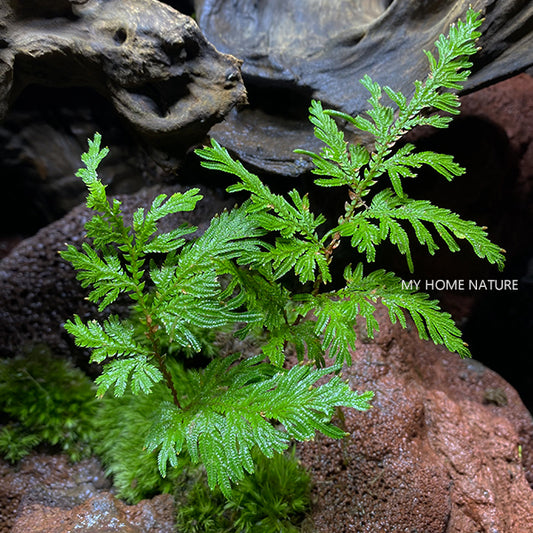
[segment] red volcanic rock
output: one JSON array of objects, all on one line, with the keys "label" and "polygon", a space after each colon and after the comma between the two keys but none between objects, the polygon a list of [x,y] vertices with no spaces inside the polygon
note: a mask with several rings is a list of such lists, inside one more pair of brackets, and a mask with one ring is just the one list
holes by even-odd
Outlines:
[{"label": "red volcanic rock", "polygon": [[150,500],[144,500],[133,506],[128,506],[108,492],[104,492],[92,497],[82,504],[70,510],[38,504],[31,505],[18,516],[11,533],[67,533],[74,530],[86,533],[105,533],[116,531],[123,533],[166,533],[173,530],[173,498],[169,495],[160,495]]},{"label": "red volcanic rock", "polygon": [[475,360],[462,360],[457,356],[418,338],[416,330],[409,331],[390,325],[385,311],[381,309],[381,331],[374,342],[360,343],[353,355],[353,365],[344,372],[352,387],[358,390],[374,390],[376,394],[372,410],[366,413],[349,410],[345,412],[345,425],[351,436],[341,442],[321,437],[299,446],[301,461],[312,472],[314,481],[314,504],[313,515],[318,532],[347,532],[368,533],[402,531],[432,533],[471,533],[476,532],[525,533],[533,530],[533,492],[526,478],[533,482],[533,420],[514,389],[498,375]]},{"label": "red volcanic rock", "polygon": [[533,78],[529,75],[524,73],[473,93],[461,98],[461,115],[484,117],[497,124],[505,130],[512,149],[517,154],[519,161],[519,177],[518,184],[523,195],[531,195],[533,187],[533,130],[531,126],[533,122]]},{"label": "red volcanic rock", "polygon": [[117,499],[108,491],[110,484],[98,462],[93,458],[73,465],[65,456],[30,455],[15,468],[0,460],[0,533],[66,533],[72,531],[87,533],[101,533],[115,531],[126,533],[166,533],[173,530],[174,518],[174,499],[168,495],[160,495],[150,500],[144,500],[135,505],[127,505]]}]

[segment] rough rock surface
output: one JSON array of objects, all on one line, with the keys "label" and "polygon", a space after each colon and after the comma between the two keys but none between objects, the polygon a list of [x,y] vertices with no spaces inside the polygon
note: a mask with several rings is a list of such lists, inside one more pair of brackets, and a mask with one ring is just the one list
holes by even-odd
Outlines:
[{"label": "rough rock surface", "polygon": [[[23,241],[11,251],[9,255],[0,261],[0,356],[13,355],[23,344],[44,342],[58,353],[68,353],[71,341],[61,325],[75,313],[83,317],[98,316],[95,307],[84,300],[87,292],[81,288],[71,265],[59,256],[58,251],[64,249],[67,242],[75,245],[81,243],[84,235],[84,225],[92,214],[83,206],[79,206],[61,219],[40,230],[36,235]],[[165,217],[160,224],[161,231],[167,231],[187,222],[199,227],[199,231],[205,230],[212,216],[227,206],[221,198],[201,187],[204,198],[193,212]],[[154,186],[131,195],[120,196],[125,216],[130,216],[137,207],[150,205],[151,200],[161,193],[171,194],[184,189],[177,186]]]},{"label": "rough rock surface", "polygon": [[474,93],[466,95],[461,98],[461,111],[462,115],[483,117],[498,125],[505,131],[512,150],[516,154],[518,161],[518,178],[516,186],[523,202],[530,201],[533,197],[533,76],[524,73]]},{"label": "rough rock surface", "polygon": [[391,533],[399,531],[441,533],[526,533],[533,530],[533,491],[528,483],[533,481],[533,422],[515,390],[499,376],[475,360],[464,360],[418,338],[415,330],[404,330],[389,323],[386,310],[382,308],[380,315],[381,330],[374,342],[360,342],[353,356],[353,366],[345,370],[344,375],[356,390],[373,390],[376,394],[372,410],[365,413],[345,411],[345,424],[350,437],[341,442],[323,438],[297,446],[303,464],[313,472],[314,520],[319,532]]},{"label": "rough rock surface", "polygon": [[10,105],[24,88],[32,84],[60,87],[91,87],[110,100],[118,113],[142,136],[157,148],[175,152],[190,146],[202,138],[212,125],[222,119],[233,106],[246,101],[246,94],[240,72],[240,61],[231,56],[219,53],[204,37],[193,19],[160,2],[153,0],[85,0],[81,1],[51,0],[30,4],[17,0],[6,0],[0,6],[0,119],[5,116]]},{"label": "rough rock surface", "polygon": [[0,533],[66,533],[72,531],[82,531],[86,533],[100,533],[112,531],[120,531],[126,533],[167,533],[173,530],[173,520],[174,506],[172,497],[168,495],[157,496],[151,500],[144,500],[131,507],[118,500],[108,491],[109,484],[99,463],[93,459],[73,465],[63,456],[32,455],[23,460],[17,469],[0,460]]},{"label": "rough rock surface", "polygon": [[[211,134],[243,159],[259,168],[287,175],[299,175],[311,166],[306,159],[292,153],[295,148],[315,149],[313,130],[306,118],[311,97],[323,101],[325,106],[355,115],[368,109],[369,93],[357,82],[367,73],[375,80],[407,95],[412,94],[414,80],[425,79],[428,71],[427,59],[422,50],[434,50],[434,42],[458,18],[463,17],[469,5],[485,14],[486,18],[480,43],[481,51],[476,57],[472,75],[465,85],[466,90],[473,90],[523,71],[533,64],[531,51],[533,4],[519,0],[496,2],[489,0],[434,0],[422,2],[415,0],[390,1],[384,0],[338,0],[335,5],[323,0],[291,0],[260,2],[253,0],[196,0],[197,20],[207,38],[221,51],[232,54],[244,60],[242,70],[252,106],[231,112],[224,122],[215,126]],[[358,131],[359,141],[366,142]]]}]

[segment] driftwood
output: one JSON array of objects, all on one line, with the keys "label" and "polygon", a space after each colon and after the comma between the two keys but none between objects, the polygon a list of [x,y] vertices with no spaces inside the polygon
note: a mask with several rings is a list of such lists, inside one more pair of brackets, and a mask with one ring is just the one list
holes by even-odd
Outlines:
[{"label": "driftwood", "polygon": [[30,84],[64,87],[92,87],[111,101],[119,114],[131,124],[137,132],[157,148],[173,152],[190,146],[199,139],[235,105],[246,102],[246,94],[240,72],[240,61],[229,55],[219,53],[204,37],[194,21],[165,4],[152,0],[40,0],[34,3],[23,0],[0,0],[0,120],[4,117],[13,101]]},{"label": "driftwood", "polygon": [[533,64],[533,3],[528,0],[338,0],[273,0],[262,2],[254,0],[195,0],[197,19],[206,37],[221,51],[235,55],[244,61],[242,70],[252,106],[230,114],[226,121],[212,129],[212,135],[242,158],[258,167],[285,174],[298,174],[309,167],[309,163],[292,153],[293,148],[313,148],[314,142],[311,128],[306,121],[307,107],[311,98],[322,100],[329,107],[356,114],[366,110],[368,94],[358,82],[366,73],[381,83],[411,95],[414,80],[426,78],[428,68],[423,49],[434,50],[434,44],[440,33],[446,33],[450,24],[464,15],[469,5],[485,12],[486,19],[482,27],[481,50],[476,59],[473,73],[465,87],[465,91],[472,91],[525,70]]}]

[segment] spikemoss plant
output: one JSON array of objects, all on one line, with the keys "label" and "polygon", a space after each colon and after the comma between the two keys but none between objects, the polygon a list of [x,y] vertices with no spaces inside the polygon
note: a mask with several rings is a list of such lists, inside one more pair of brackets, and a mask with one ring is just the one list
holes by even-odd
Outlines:
[{"label": "spikemoss plant", "polygon": [[67,361],[53,356],[46,346],[35,346],[12,359],[0,360],[0,411],[5,424],[0,431],[0,454],[13,463],[19,460],[40,444],[51,446],[66,453],[72,460],[78,460],[91,454],[95,433],[93,423],[97,410],[94,385],[86,375]]},{"label": "spikemoss plant", "polygon": [[[277,454],[270,461],[257,450],[252,451],[256,467],[254,473],[246,476],[234,489],[228,501],[218,488],[214,491],[209,490],[205,469],[192,464],[185,454],[177,467],[169,468],[166,477],[162,478],[159,473],[156,454],[143,448],[153,418],[161,401],[171,401],[170,392],[163,384],[156,384],[150,395],[136,396],[129,392],[120,397],[110,395],[103,398],[96,421],[97,439],[95,450],[105,464],[107,474],[112,476],[117,495],[132,504],[160,493],[173,493],[176,499],[177,517],[177,530],[183,532],[243,532],[300,531],[299,524],[305,519],[310,508],[310,478],[295,458],[294,449],[286,454]],[[194,371],[186,370],[175,361],[168,366],[175,382],[181,384],[189,382]]]},{"label": "spikemoss plant", "polygon": [[[205,167],[234,174],[239,180],[227,190],[249,194],[249,201],[214,218],[201,238],[186,241],[195,228],[183,226],[167,233],[158,232],[158,221],[169,214],[193,210],[201,199],[198,189],[156,198],[151,206],[138,208],[131,221],[124,220],[119,200],[109,201],[96,169],[108,150],[100,148],[100,135],[96,135],[82,159],[86,166],[78,174],[88,186],[87,206],[96,212],[86,226],[88,239],[79,250],[71,245],[61,255],[75,267],[83,287],[91,288],[88,297],[102,312],[121,295],[130,298],[137,321],[112,315],[102,322],[84,321],[77,315],[65,325],[78,345],[93,349],[91,361],[103,364],[103,373],[96,379],[99,397],[111,390],[115,396],[151,394],[160,383],[167,387],[172,399],[158,403],[145,444],[148,452],[157,451],[160,474],[165,477],[169,465],[176,468],[183,453],[205,465],[210,488],[218,486],[228,498],[233,484],[254,471],[254,449],[269,458],[285,451],[293,440],[312,440],[317,431],[337,439],[346,434],[330,420],[339,406],[367,410],[374,393],[353,391],[339,374],[343,364],[350,363],[357,335],[356,322],[362,321],[370,338],[379,327],[374,314],[379,301],[388,309],[391,321],[406,325],[409,314],[421,338],[430,339],[467,358],[470,353],[450,315],[427,295],[402,285],[400,277],[384,270],[369,271],[356,252],[372,263],[378,246],[387,239],[404,255],[412,271],[409,232],[433,255],[442,244],[457,252],[460,242],[471,245],[477,255],[503,268],[503,251],[489,240],[485,229],[425,200],[412,199],[405,193],[402,182],[415,177],[417,169],[427,164],[449,180],[465,172],[449,155],[417,151],[411,143],[396,149],[397,140],[417,125],[445,128],[452,118],[434,112],[458,113],[459,101],[454,92],[467,79],[481,24],[479,14],[471,11],[436,42],[438,58],[428,51],[429,73],[425,81],[417,81],[411,98],[366,77],[361,82],[370,93],[366,115],[354,117],[327,109],[314,100],[309,117],[325,147],[317,154],[300,149],[315,162],[316,186],[339,187],[346,191],[345,209],[332,229],[324,215],[314,213],[308,197],[293,189],[286,197],[275,193],[217,143],[197,151]],[[173,378],[169,366],[175,356],[166,348],[171,345],[200,351],[196,329],[239,325],[242,339],[257,328],[266,334],[261,354],[252,358],[245,353],[216,358],[205,368]],[[347,143],[335,119],[340,119],[376,137],[373,150]],[[338,265],[337,247],[344,238],[352,244],[355,264]],[[332,287],[332,268],[337,264],[344,273],[340,289]],[[291,345],[302,364],[292,365],[285,359]],[[299,285],[286,281],[295,275]]]}]

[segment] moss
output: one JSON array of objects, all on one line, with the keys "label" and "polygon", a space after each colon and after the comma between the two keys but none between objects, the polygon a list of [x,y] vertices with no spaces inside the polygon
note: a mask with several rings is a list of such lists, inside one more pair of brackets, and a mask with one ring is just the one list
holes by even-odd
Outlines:
[{"label": "moss", "polygon": [[93,422],[97,411],[94,386],[90,379],[80,370],[74,367],[69,361],[55,357],[46,346],[39,345],[27,350],[16,357],[11,359],[0,360],[0,409],[4,426],[0,432],[0,453],[6,459],[12,462],[18,461],[38,445],[48,445],[63,451],[73,460],[78,460],[91,454],[95,434]]},{"label": "moss", "polygon": [[17,426],[13,424],[9,424],[8,426],[4,426],[0,431],[0,452],[4,458],[12,463],[16,463],[31,452],[34,448],[40,444],[42,440],[38,434],[32,432],[26,428]]},{"label": "moss", "polygon": [[157,453],[148,453],[145,449],[147,433],[151,426],[153,414],[161,401],[172,401],[169,389],[162,384],[157,384],[149,395],[134,395],[130,392],[118,398],[108,394],[102,399],[96,426],[99,437],[96,447],[96,452],[102,460],[106,469],[106,474],[112,476],[114,485],[118,492],[118,496],[131,503],[136,503],[142,499],[151,497],[156,494],[173,492],[173,481],[177,475],[176,469],[168,469],[167,477],[162,478],[158,470]]},{"label": "moss", "polygon": [[216,532],[243,533],[301,532],[308,520],[307,516],[311,506],[310,493],[311,484],[309,474],[302,468],[295,457],[294,449],[288,453],[275,455],[273,459],[268,459],[260,453],[255,454],[256,469],[254,473],[245,477],[239,484],[234,487],[230,498],[226,499],[220,489],[210,490],[207,484],[207,477],[203,468],[191,466],[183,472],[177,481],[175,495],[178,509],[177,520],[177,530],[184,533]]}]

